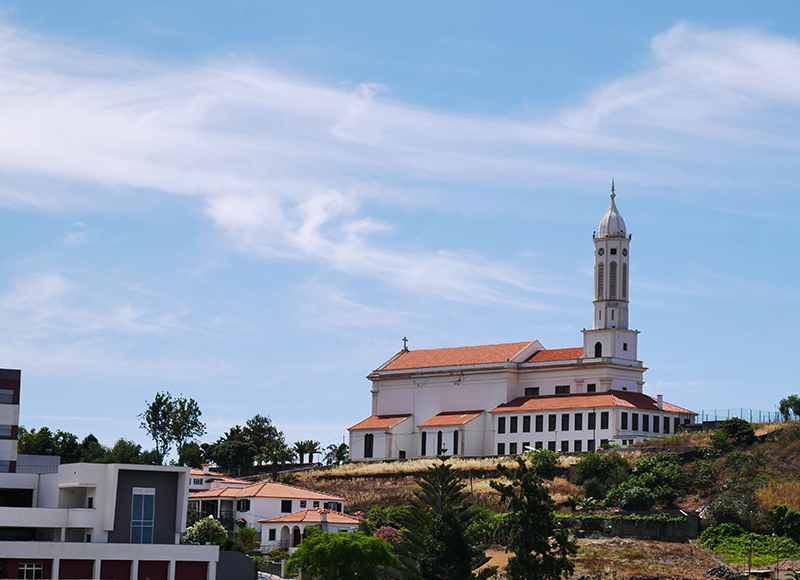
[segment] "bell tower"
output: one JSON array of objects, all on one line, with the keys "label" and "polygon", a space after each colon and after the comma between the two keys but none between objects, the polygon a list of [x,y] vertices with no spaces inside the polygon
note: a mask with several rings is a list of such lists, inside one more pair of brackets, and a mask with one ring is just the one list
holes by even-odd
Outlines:
[{"label": "bell tower", "polygon": [[584,330],[584,358],[603,358],[608,357],[636,360],[636,342],[638,331],[629,331],[629,249],[631,238],[627,233],[625,223],[616,206],[615,199],[615,187],[612,179],[610,205],[600,223],[597,233],[593,236],[594,251],[593,319],[592,330]]}]

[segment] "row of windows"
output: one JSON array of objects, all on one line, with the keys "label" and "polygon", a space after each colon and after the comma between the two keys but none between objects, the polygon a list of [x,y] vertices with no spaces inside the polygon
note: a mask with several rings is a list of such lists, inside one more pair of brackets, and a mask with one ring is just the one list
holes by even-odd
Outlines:
[{"label": "row of windows", "polygon": [[[572,423],[572,429],[576,431],[584,430],[584,413],[575,413],[574,417],[568,413],[563,413],[561,417],[561,431],[569,431]],[[519,428],[519,416],[499,417],[497,421],[497,434],[505,434],[508,418],[508,433],[517,433]],[[543,432],[545,415],[534,415],[533,420],[534,432]],[[548,414],[547,419],[548,423],[547,430],[552,432],[557,430],[558,414]],[[590,412],[586,414],[586,429],[592,430],[596,428],[596,412]],[[531,432],[532,416],[525,414],[522,418],[522,433]],[[602,411],[600,415],[600,429],[609,429],[609,411]]]},{"label": "row of windows", "polygon": [[[445,443],[445,434],[441,431],[437,432],[436,440],[435,455],[442,455],[447,454],[448,450]],[[460,435],[457,429],[452,432],[452,455],[458,455],[459,451],[459,445]],[[422,430],[421,435],[421,456],[426,456],[428,449],[428,433]]]},{"label": "row of windows", "polygon": [[[570,441],[566,440],[560,441],[557,448],[557,441],[546,441],[547,449],[554,451],[559,450],[564,453],[573,452],[579,453],[585,451],[594,452],[596,443],[594,439],[586,440],[586,445],[584,449],[583,440],[574,440],[570,447]],[[513,455],[526,452],[531,449],[543,449],[545,444],[543,441],[536,441],[532,448],[530,442],[522,442],[520,446],[517,442],[512,442],[508,444],[508,454]],[[506,455],[506,443],[497,443],[497,455]],[[601,439],[600,444],[602,446],[608,444],[608,439]]]},{"label": "row of windows", "polygon": [[[524,390],[524,396],[540,396],[540,387],[526,387]],[[570,385],[555,385],[555,394],[570,394],[571,390]],[[596,393],[596,383],[590,383],[586,385],[586,393]]]},{"label": "row of windows", "polygon": [[[293,513],[293,500],[281,500],[281,513]],[[343,505],[339,502],[324,502],[322,508],[341,512]],[[250,504],[249,500],[238,500],[241,501],[247,501],[246,505],[242,505],[247,509],[239,509],[237,501],[237,511],[249,511],[250,507]],[[307,500],[299,500],[299,509],[306,509],[308,502]],[[320,508],[320,501],[312,501],[312,508]]]},{"label": "row of windows", "polygon": [[[637,431],[670,434],[670,422],[669,417],[663,417],[663,431],[662,428],[661,417],[658,415],[652,415],[652,430],[651,427],[651,416],[646,414],[641,414],[641,425],[640,422],[640,417],[638,413],[630,413],[630,430]],[[620,430],[629,430],[629,412],[620,412]],[[680,423],[680,418],[673,418],[674,432],[678,431]]]}]

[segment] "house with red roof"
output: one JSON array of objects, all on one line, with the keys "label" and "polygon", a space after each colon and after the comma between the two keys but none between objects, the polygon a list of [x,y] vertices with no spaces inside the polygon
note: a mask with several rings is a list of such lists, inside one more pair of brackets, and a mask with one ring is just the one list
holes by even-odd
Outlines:
[{"label": "house with red roof", "polygon": [[235,487],[242,488],[253,484],[252,482],[244,480],[229,477],[222,473],[211,471],[209,464],[203,464],[201,469],[197,468],[191,468],[189,484],[189,493],[225,487]]},{"label": "house with red roof", "polygon": [[629,256],[631,237],[617,208],[612,184],[611,203],[593,237],[594,249],[593,319],[590,329],[583,329],[582,347],[546,349],[538,340],[487,345],[419,350],[404,348],[367,376],[372,383],[372,414],[349,429],[351,460],[399,459],[440,455],[467,456],[512,455],[539,448],[565,452],[590,452],[605,444],[625,446],[654,437],[663,437],[675,433],[682,424],[694,423],[695,412],[644,393],[644,365],[637,357],[638,331],[629,329]]},{"label": "house with red roof", "polygon": [[274,518],[258,520],[262,526],[261,545],[261,552],[266,553],[279,548],[287,548],[290,552],[300,544],[308,527],[318,528],[325,532],[352,532],[357,531],[360,518],[329,509],[317,508],[304,509],[290,514],[285,514]]}]

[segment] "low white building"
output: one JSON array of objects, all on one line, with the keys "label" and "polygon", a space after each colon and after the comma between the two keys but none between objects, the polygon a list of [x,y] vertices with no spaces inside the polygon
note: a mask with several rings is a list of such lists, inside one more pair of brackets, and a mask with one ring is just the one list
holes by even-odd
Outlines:
[{"label": "low white building", "polygon": [[229,477],[222,473],[211,471],[209,464],[203,464],[201,469],[195,468],[191,468],[190,475],[189,489],[190,493],[225,487],[243,488],[253,484],[252,482]]},{"label": "low white building", "polygon": [[526,447],[541,447],[566,452],[590,451],[606,443],[624,446],[653,437],[661,437],[675,433],[679,425],[693,422],[696,413],[643,393],[645,367],[637,357],[638,331],[629,329],[629,254],[631,238],[617,209],[613,185],[610,205],[594,237],[593,328],[583,330],[583,347],[547,349],[538,341],[423,350],[403,349],[366,377],[372,381],[372,416],[350,428],[350,457],[354,460],[400,459],[438,455],[484,456],[521,453]]},{"label": "low white building", "polygon": [[357,531],[360,520],[356,517],[345,514],[334,510],[318,508],[310,508],[268,519],[258,520],[262,527],[261,546],[261,552],[266,554],[273,550],[280,548],[287,548],[290,552],[300,544],[305,535],[306,529],[310,527],[318,528],[324,532],[352,532]]}]

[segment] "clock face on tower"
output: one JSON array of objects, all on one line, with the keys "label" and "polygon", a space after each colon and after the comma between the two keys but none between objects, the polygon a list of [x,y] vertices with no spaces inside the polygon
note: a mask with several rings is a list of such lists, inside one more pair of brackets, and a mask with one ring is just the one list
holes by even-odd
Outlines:
[{"label": "clock face on tower", "polygon": [[598,249],[598,255],[602,256],[604,253],[604,247],[603,249],[602,247]]},{"label": "clock face on tower", "polygon": [[622,252],[623,256],[627,256],[628,254],[628,250],[625,248],[623,248]]}]

